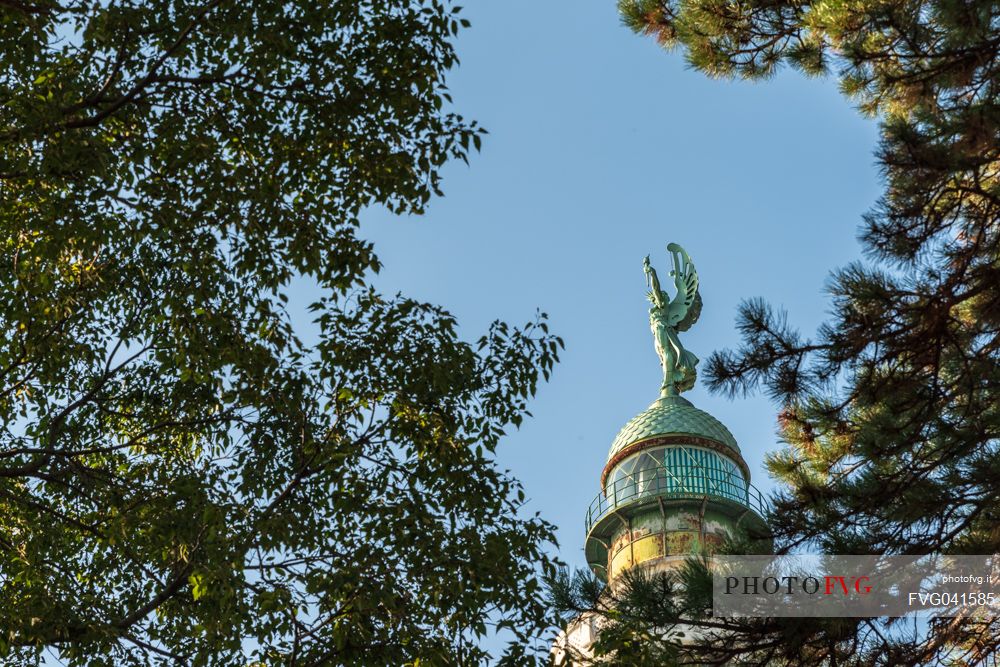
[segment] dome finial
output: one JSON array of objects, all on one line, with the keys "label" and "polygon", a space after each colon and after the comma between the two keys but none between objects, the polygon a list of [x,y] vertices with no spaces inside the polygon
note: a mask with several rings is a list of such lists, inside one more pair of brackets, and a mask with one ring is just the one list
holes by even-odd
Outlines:
[{"label": "dome finial", "polygon": [[699,291],[699,279],[693,263],[687,253],[677,244],[671,243],[666,247],[671,256],[673,267],[670,274],[674,279],[676,293],[672,300],[661,288],[656,272],[652,267],[648,254],[644,259],[643,268],[647,278],[647,285],[650,289],[647,296],[653,305],[650,309],[650,324],[654,337],[654,344],[663,369],[664,377],[661,389],[661,397],[675,396],[694,387],[698,358],[682,346],[678,337],[678,332],[685,331],[695,323],[700,315],[702,303]]}]

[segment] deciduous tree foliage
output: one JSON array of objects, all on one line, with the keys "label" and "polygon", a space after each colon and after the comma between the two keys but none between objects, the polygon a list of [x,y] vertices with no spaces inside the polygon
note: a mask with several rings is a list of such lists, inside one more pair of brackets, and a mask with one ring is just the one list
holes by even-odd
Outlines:
[{"label": "deciduous tree foliage", "polygon": [[[711,388],[734,395],[762,388],[781,406],[780,430],[787,447],[769,457],[768,468],[783,484],[770,519],[779,550],[820,547],[831,553],[1000,553],[1000,269],[1000,10],[995,3],[973,0],[804,1],[770,0],[619,0],[625,24],[669,47],[680,46],[692,66],[712,76],[761,79],[785,64],[810,75],[833,76],[863,112],[879,117],[882,138],[877,155],[885,177],[885,194],[864,221],[861,238],[868,259],[836,271],[831,278],[832,314],[814,337],[806,338],[789,325],[786,315],[758,299],[743,305],[738,322],[744,341],[739,349],[715,354],[708,362]],[[713,627],[693,603],[684,612],[707,628],[706,641],[687,653],[687,660],[721,663],[734,658],[764,664],[978,664],[998,652],[1000,629],[995,622],[947,619],[916,635],[889,621],[817,619]],[[635,634],[668,618],[652,609],[631,626]]]},{"label": "deciduous tree foliage", "polygon": [[[377,204],[400,213],[420,213],[439,188],[439,168],[479,146],[481,130],[452,112],[443,76],[457,61],[451,40],[465,22],[449,3],[436,0],[290,2],[265,0],[18,0],[0,3],[0,587],[0,661],[32,664],[45,649],[72,665],[180,664],[385,665],[477,664],[484,656],[476,641],[496,622],[516,640],[537,631],[545,611],[535,574],[552,526],[518,514],[523,492],[491,459],[503,429],[519,424],[541,375],[549,375],[560,345],[540,317],[520,328],[497,323],[475,344],[459,338],[455,319],[440,307],[375,292],[368,283],[380,265],[371,245],[357,236],[358,213]],[[317,283],[324,296],[311,307],[319,332],[307,346],[297,336],[286,308],[293,278]],[[516,644],[505,653],[512,663],[524,657]]]}]

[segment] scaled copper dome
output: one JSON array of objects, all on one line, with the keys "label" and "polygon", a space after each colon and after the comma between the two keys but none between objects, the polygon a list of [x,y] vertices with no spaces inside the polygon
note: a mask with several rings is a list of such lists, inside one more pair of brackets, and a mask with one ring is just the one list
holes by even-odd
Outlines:
[{"label": "scaled copper dome", "polygon": [[656,436],[675,435],[687,435],[709,439],[728,446],[738,453],[740,450],[734,437],[725,425],[708,413],[693,406],[691,402],[679,396],[661,397],[648,408],[631,419],[621,430],[616,437],[611,447],[608,458],[610,460],[619,452],[630,445]]}]

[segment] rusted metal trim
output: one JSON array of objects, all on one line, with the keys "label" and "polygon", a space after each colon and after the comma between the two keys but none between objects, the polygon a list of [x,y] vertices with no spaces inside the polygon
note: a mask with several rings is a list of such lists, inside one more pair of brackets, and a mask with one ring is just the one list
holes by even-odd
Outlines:
[{"label": "rusted metal trim", "polygon": [[708,499],[709,499],[707,495],[703,498],[699,512],[699,541],[703,548],[705,540],[705,515]]},{"label": "rusted metal trim", "polygon": [[632,529],[631,520],[631,516],[629,522],[628,531],[630,554],[630,559],[631,563],[630,567],[634,567],[636,563],[634,547],[636,541],[634,533]]},{"label": "rusted metal trim", "polygon": [[690,445],[704,447],[718,452],[732,459],[737,463],[744,475],[746,481],[749,482],[750,476],[750,469],[739,452],[728,445],[714,440],[698,436],[680,435],[668,435],[666,436],[658,436],[631,444],[618,452],[609,460],[601,474],[600,487],[604,488],[606,484],[606,479],[611,470],[624,459],[642,450],[662,445]]}]

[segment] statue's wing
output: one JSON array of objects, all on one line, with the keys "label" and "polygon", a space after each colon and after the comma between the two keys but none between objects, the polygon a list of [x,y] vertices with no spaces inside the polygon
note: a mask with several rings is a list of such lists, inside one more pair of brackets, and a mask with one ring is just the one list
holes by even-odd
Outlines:
[{"label": "statue's wing", "polygon": [[677,293],[670,305],[670,320],[678,331],[686,331],[699,319],[702,303],[699,291],[699,279],[693,263],[685,252],[678,246],[671,243],[668,249],[679,254],[681,262],[681,270],[676,272],[674,277]]},{"label": "statue's wing", "polygon": [[696,291],[694,300],[681,320],[677,323],[676,327],[678,331],[686,331],[699,319],[702,308],[702,299],[699,292]]}]

